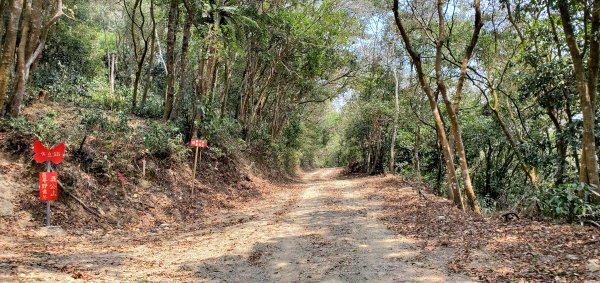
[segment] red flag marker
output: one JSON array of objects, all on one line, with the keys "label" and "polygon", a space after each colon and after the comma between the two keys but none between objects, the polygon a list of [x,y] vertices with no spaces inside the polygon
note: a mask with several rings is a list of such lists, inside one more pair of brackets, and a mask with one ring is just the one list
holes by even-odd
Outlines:
[{"label": "red flag marker", "polygon": [[35,153],[34,155],[34,159],[37,163],[41,163],[49,161],[55,164],[59,164],[63,162],[64,158],[65,144],[61,143],[53,148],[49,149],[44,146],[40,140],[34,142],[33,147]]}]

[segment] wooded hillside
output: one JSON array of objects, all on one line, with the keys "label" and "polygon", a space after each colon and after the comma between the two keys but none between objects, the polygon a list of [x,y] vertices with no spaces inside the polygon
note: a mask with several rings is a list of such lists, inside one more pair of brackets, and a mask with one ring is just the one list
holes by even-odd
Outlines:
[{"label": "wooded hillside", "polygon": [[[34,138],[50,145],[65,141],[68,149],[67,163],[79,166],[84,173],[114,184],[120,171],[138,179],[140,173],[131,162],[153,157],[162,169],[190,159],[186,144],[193,138],[208,139],[211,157],[247,155],[268,168],[293,173],[299,167],[347,166],[350,173],[397,174],[423,180],[462,209],[476,214],[522,209],[533,215],[581,222],[598,220],[598,151],[600,133],[597,91],[600,48],[600,1],[513,1],[338,1],[136,0],[105,1],[51,0],[1,0],[0,5],[0,105],[6,152],[21,154]],[[60,104],[78,108],[66,128]],[[27,107],[33,109],[55,102],[48,112],[25,115]],[[112,147],[116,144],[133,145],[128,153]],[[69,184],[77,187],[78,176]]]}]

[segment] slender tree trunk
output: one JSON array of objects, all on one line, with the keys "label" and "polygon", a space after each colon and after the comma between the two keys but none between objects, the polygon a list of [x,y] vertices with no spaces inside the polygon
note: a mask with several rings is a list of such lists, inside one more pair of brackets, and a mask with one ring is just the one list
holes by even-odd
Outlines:
[{"label": "slender tree trunk", "polygon": [[209,94],[210,92],[210,99],[208,104],[212,107],[214,100],[215,95],[218,82],[218,75],[221,63],[221,61],[219,57],[219,52],[217,52],[211,76],[212,78],[210,81]]},{"label": "slender tree trunk", "polygon": [[21,15],[23,4],[23,0],[13,0],[11,3],[5,35],[0,60],[0,115],[2,114],[4,107],[4,99],[6,95],[13,65],[13,61],[15,53],[17,35],[19,26],[19,22]]},{"label": "slender tree trunk", "polygon": [[271,82],[274,77],[275,73],[276,66],[279,61],[281,50],[276,57],[276,58],[272,63],[269,69],[269,74],[264,83],[262,87],[260,88],[258,96],[258,100],[250,115],[250,119],[247,125],[247,130],[253,129],[263,108],[266,104],[268,98],[268,94],[267,89]]},{"label": "slender tree trunk", "polygon": [[178,15],[178,0],[170,0],[170,5],[168,19],[167,42],[166,65],[167,69],[166,88],[166,97],[164,105],[163,121],[167,121],[171,115],[173,109],[175,89],[175,70],[174,66],[175,62],[175,55],[176,33]]},{"label": "slender tree trunk", "polygon": [[[446,41],[444,12],[443,7],[442,0],[438,0],[437,4],[438,16],[439,37],[436,48],[436,64],[435,64],[437,84],[445,104],[451,126],[452,135],[453,135],[461,169],[461,173],[464,184],[464,188],[468,203],[475,214],[480,214],[480,207],[475,194],[470,175],[470,171],[467,162],[465,150],[457,115],[453,105],[447,92],[445,84],[442,78],[442,54],[443,43]],[[468,49],[474,48],[477,42],[478,34],[482,26],[481,19],[481,13],[479,9],[479,0],[475,0],[474,3],[476,17],[474,31],[472,36],[476,40],[472,40]],[[464,58],[463,63],[465,70],[468,62],[472,53],[467,51]],[[465,73],[462,73],[458,83],[462,82],[461,78],[464,80]],[[455,97],[460,95],[460,89],[457,90]],[[458,106],[458,101],[455,105]]]},{"label": "slender tree trunk", "polygon": [[[439,142],[439,138],[437,139],[436,140],[436,166],[437,170],[436,183],[436,190],[441,190],[442,186],[443,166],[444,161],[443,160],[443,155],[441,146]],[[449,198],[452,199],[452,191],[449,191]],[[436,134],[437,136],[437,132],[436,130]]]},{"label": "slender tree trunk", "polygon": [[[590,45],[589,73],[587,79],[583,59],[583,57],[576,40],[571,20],[568,4],[566,1],[559,1],[558,5],[566,41],[573,63],[583,119],[583,131],[582,150],[580,172],[580,181],[595,186],[596,191],[600,193],[600,182],[598,174],[598,164],[596,152],[594,131],[595,127],[595,115],[594,108],[597,82],[598,78],[598,67],[599,53],[598,38],[595,36],[592,37]],[[600,0],[594,0],[592,10],[592,34],[597,34],[600,29]]]},{"label": "slender tree trunk", "polygon": [[[123,2],[125,6],[125,10],[130,20],[130,34],[133,47],[134,55],[136,63],[136,68],[133,85],[133,94],[131,104],[131,113],[134,113],[136,109],[138,92],[139,83],[140,79],[147,47],[147,43],[144,38],[145,44],[143,52],[138,48],[138,41],[135,30],[137,26],[142,32],[143,30],[144,21],[141,22],[141,28],[136,21],[136,17],[138,6],[143,20],[144,19],[141,7],[142,5],[142,0],[135,0],[131,12],[127,8],[125,2]],[[139,53],[144,52],[143,55]],[[143,31],[141,36],[143,37]]]},{"label": "slender tree trunk", "polygon": [[493,82],[489,76],[489,72],[487,78],[488,87],[491,92],[493,100],[493,104],[488,101],[488,106],[494,115],[494,118],[501,128],[507,140],[516,154],[521,168],[524,172],[528,178],[531,184],[535,188],[537,188],[537,177],[536,168],[532,165],[525,159],[523,154],[513,135],[499,113],[499,103],[497,92]]},{"label": "slender tree trunk", "polygon": [[116,54],[112,53],[109,56],[109,66],[110,64],[109,71],[109,80],[110,90],[109,90],[111,99],[112,98],[114,98],[115,92],[115,85],[116,61],[117,57]]},{"label": "slender tree trunk", "polygon": [[492,191],[491,185],[492,167],[493,166],[492,162],[493,148],[490,140],[488,140],[488,148],[486,152],[485,153],[485,186],[484,184],[485,189],[484,191],[489,195],[491,195]]},{"label": "slender tree trunk", "polygon": [[[41,12],[39,11],[42,3],[38,0],[34,0],[33,3],[36,7],[36,11],[32,12],[32,0],[26,0],[22,29],[19,46],[17,50],[17,60],[15,85],[10,100],[10,115],[14,117],[19,116],[24,97],[26,85],[28,81],[30,72],[33,65],[44,50],[48,34],[50,29],[64,14],[63,9],[62,0],[56,0],[56,9],[54,15],[41,27]],[[37,16],[33,20],[32,16]]]},{"label": "slender tree trunk", "polygon": [[31,0],[26,0],[21,33],[21,39],[17,51],[16,77],[13,83],[14,87],[9,107],[10,107],[10,115],[14,117],[19,115],[22,102],[25,90],[25,82],[27,81],[26,66],[26,57],[27,36],[29,32],[32,7]]},{"label": "slender tree trunk", "polygon": [[421,176],[420,163],[420,158],[419,153],[421,140],[420,127],[420,126],[417,122],[415,133],[415,141],[413,158],[413,162],[417,177],[418,176],[419,178]]},{"label": "slender tree trunk", "polygon": [[556,116],[551,109],[547,109],[547,113],[554,125],[556,129],[556,139],[557,161],[557,166],[555,176],[555,184],[558,185],[563,184],[565,180],[565,171],[567,164],[567,145],[566,141],[564,137],[563,129],[558,118]]},{"label": "slender tree trunk", "polygon": [[187,75],[188,56],[189,44],[191,36],[191,30],[193,15],[187,13],[186,20],[184,24],[183,31],[180,62],[178,74],[180,78],[179,85],[175,99],[174,108],[171,113],[170,118],[171,121],[174,121],[178,119],[182,106],[188,76]]},{"label": "slender tree trunk", "polygon": [[395,21],[405,44],[405,48],[410,56],[417,72],[417,76],[421,87],[427,96],[429,101],[430,107],[434,117],[436,129],[438,134],[438,138],[443,152],[447,170],[449,190],[451,198],[460,209],[464,210],[464,206],[462,196],[459,188],[454,165],[454,158],[449,145],[442,119],[433,91],[425,79],[425,74],[423,70],[420,56],[416,52],[413,48],[411,41],[402,23],[398,9],[399,4],[399,0],[394,0],[394,5],[393,10],[395,17]]},{"label": "slender tree trunk", "polygon": [[131,111],[133,114],[136,110],[138,92],[140,79],[141,79],[143,67],[143,64],[145,60],[147,50],[147,46],[145,46],[139,61],[138,62],[134,80],[133,89],[132,106]]},{"label": "slender tree trunk", "polygon": [[273,111],[273,114],[271,122],[272,123],[271,128],[271,138],[274,139],[275,139],[276,136],[278,131],[278,126],[277,126],[279,118],[279,113],[280,103],[282,95],[277,95],[277,97],[275,99],[275,103]]},{"label": "slender tree trunk", "polygon": [[231,74],[232,72],[230,71],[231,67],[231,54],[229,54],[227,58],[225,58],[223,78],[223,89],[221,95],[220,104],[220,108],[219,119],[223,119],[226,112],[229,92],[229,86],[231,78]]},{"label": "slender tree trunk", "polygon": [[198,129],[200,125],[202,112],[201,114],[199,104],[201,100],[204,93],[203,86],[203,78],[205,71],[205,65],[207,60],[206,58],[208,51],[205,47],[203,51],[203,54],[199,54],[198,59],[198,66],[195,83],[195,93],[192,100],[192,115],[191,119],[192,129],[192,137],[197,137]]},{"label": "slender tree trunk", "polygon": [[399,81],[397,71],[394,66],[393,71],[395,86],[394,90],[395,100],[395,114],[393,124],[393,129],[391,141],[390,146],[390,151],[389,170],[391,174],[395,174],[394,166],[395,162],[395,148],[397,132],[397,127],[399,116],[399,109],[400,111],[399,104]]},{"label": "slender tree trunk", "polygon": [[152,33],[151,38],[149,60],[148,65],[148,69],[146,75],[143,92],[140,104],[140,108],[144,108],[147,100],[147,96],[152,84],[153,78],[152,71],[154,62],[156,45],[156,21],[154,13],[154,1],[150,0],[150,15],[152,23]]}]

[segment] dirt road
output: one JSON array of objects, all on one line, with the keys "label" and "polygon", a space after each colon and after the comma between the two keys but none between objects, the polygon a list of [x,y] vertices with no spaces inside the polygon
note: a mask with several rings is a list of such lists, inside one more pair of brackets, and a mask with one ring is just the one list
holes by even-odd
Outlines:
[{"label": "dirt road", "polygon": [[324,169],[303,175],[303,189],[293,192],[282,192],[276,199],[266,199],[250,205],[242,210],[234,211],[208,219],[206,227],[163,227],[149,232],[131,233],[126,232],[96,233],[51,232],[47,234],[37,231],[35,236],[20,238],[7,236],[0,240],[0,248],[6,250],[0,256],[0,281],[68,281],[72,280],[138,282],[253,282],[470,282],[470,277],[447,273],[446,262],[451,256],[451,250],[422,254],[417,240],[392,234],[379,219],[381,204],[379,200],[367,197],[370,189],[359,179],[336,179],[338,169]]}]

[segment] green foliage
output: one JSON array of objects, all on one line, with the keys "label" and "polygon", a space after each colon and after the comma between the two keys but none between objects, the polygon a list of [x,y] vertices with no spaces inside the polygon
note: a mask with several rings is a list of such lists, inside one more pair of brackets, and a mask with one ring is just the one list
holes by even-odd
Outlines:
[{"label": "green foliage", "polygon": [[177,161],[180,161],[184,159],[188,151],[183,141],[183,135],[179,133],[177,128],[169,124],[164,125],[157,122],[151,122],[147,128],[138,130],[143,133],[143,143],[148,154],[160,159],[170,158]]},{"label": "green foliage", "polygon": [[552,186],[543,188],[531,199],[541,208],[541,212],[545,215],[554,218],[562,218],[571,221],[577,221],[581,222],[586,219],[600,219],[600,205],[592,203],[590,200],[592,196],[597,195],[590,186],[580,183],[572,183],[559,186]]},{"label": "green foliage", "polygon": [[59,21],[55,28],[56,30],[50,34],[44,51],[37,65],[32,74],[32,80],[37,88],[46,90],[50,92],[51,97],[70,100],[74,97],[83,97],[90,96],[90,91],[93,87],[93,79],[102,69],[102,59],[93,49],[93,42],[97,40],[97,34],[89,29],[83,24],[64,21]]},{"label": "green foliage", "polygon": [[245,146],[245,142],[240,138],[241,134],[241,127],[237,121],[226,116],[224,119],[212,119],[209,124],[206,134],[206,138],[211,141],[211,149],[217,150],[217,156],[219,157],[224,154],[234,154],[239,152]]},{"label": "green foliage", "polygon": [[56,121],[57,113],[53,112],[49,112],[34,122],[28,120],[22,116],[14,118],[8,118],[0,120],[0,126],[3,128],[10,129],[16,132],[20,136],[32,136],[41,141],[47,146],[51,146],[57,143],[61,142],[62,137],[60,128]]},{"label": "green foliage", "polygon": [[83,128],[84,132],[88,133],[105,130],[109,129],[111,123],[106,116],[103,111],[96,110],[92,110],[85,113],[83,117],[80,122],[81,127]]}]

